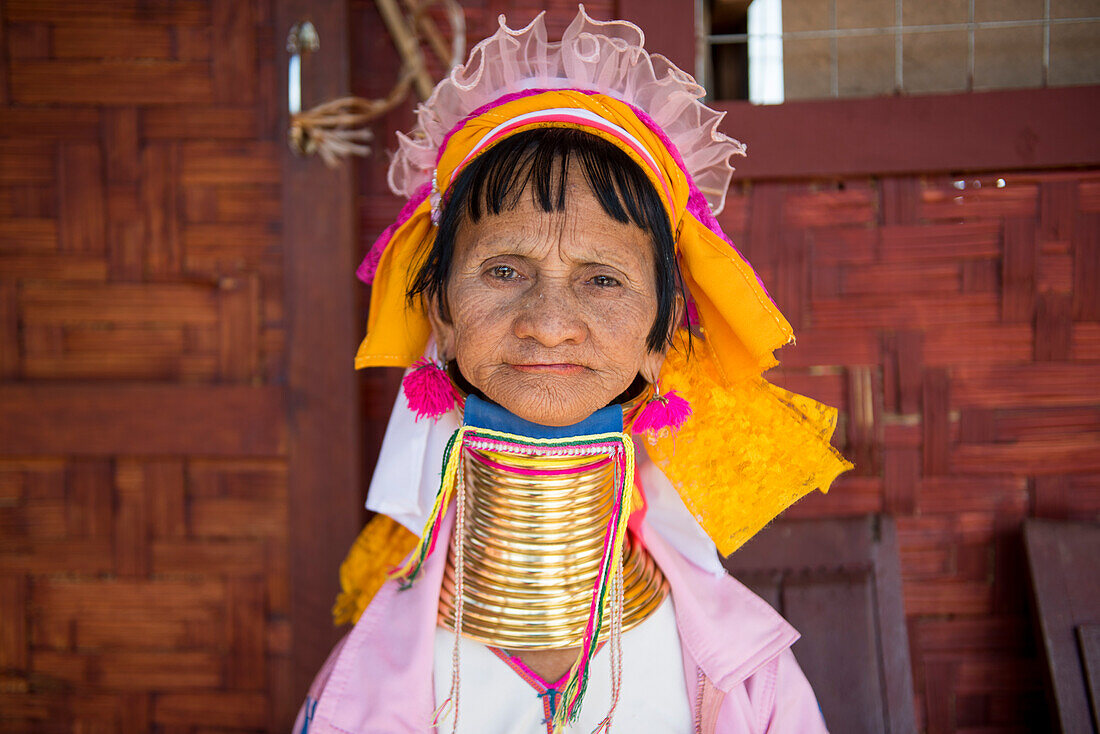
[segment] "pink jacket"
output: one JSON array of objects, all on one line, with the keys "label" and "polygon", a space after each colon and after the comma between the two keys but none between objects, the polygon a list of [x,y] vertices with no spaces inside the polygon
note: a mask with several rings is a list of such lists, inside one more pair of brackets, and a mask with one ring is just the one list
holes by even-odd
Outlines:
[{"label": "pink jacket", "polygon": [[[642,523],[640,527],[643,541],[670,582],[689,691],[695,683],[695,731],[705,734],[815,734],[827,731],[813,693],[789,648],[800,635],[769,605],[731,577],[716,576],[695,566]],[[313,683],[294,729],[294,734],[415,734],[429,732],[434,706],[432,666],[434,631],[446,554],[437,551],[428,558],[415,585],[401,592],[395,582],[386,582],[354,627],[334,649]],[[440,532],[449,538],[449,518]]]}]

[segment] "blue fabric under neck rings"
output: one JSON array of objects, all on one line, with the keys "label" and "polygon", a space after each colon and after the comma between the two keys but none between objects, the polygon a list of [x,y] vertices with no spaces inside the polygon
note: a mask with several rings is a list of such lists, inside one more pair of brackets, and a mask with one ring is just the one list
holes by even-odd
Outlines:
[{"label": "blue fabric under neck rings", "polygon": [[528,421],[518,417],[503,407],[470,394],[466,398],[464,412],[464,425],[488,429],[531,438],[567,438],[608,433],[623,433],[623,409],[621,405],[615,404],[609,405],[597,411],[582,421],[569,426],[547,426]]}]

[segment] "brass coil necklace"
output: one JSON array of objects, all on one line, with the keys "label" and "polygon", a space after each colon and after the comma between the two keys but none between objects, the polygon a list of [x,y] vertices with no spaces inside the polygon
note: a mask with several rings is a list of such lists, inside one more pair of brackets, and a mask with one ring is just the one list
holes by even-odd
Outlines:
[{"label": "brass coil necklace", "polygon": [[[464,458],[465,528],[460,541],[463,549],[462,618],[460,634],[492,646],[513,649],[536,650],[563,648],[580,644],[586,627],[613,504],[614,469],[610,458],[599,456],[520,456],[467,447]],[[631,535],[623,553],[623,631],[636,626],[658,607],[668,592],[667,581],[645,548]],[[448,629],[455,630],[455,542],[450,543],[439,605],[439,623]]]}]

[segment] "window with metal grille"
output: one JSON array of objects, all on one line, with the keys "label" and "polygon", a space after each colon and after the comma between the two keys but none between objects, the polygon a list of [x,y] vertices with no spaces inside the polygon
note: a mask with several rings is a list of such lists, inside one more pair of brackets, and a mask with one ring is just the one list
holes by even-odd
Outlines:
[{"label": "window with metal grille", "polygon": [[1100,0],[695,0],[699,33],[696,75],[703,80],[711,99],[745,99],[759,103],[775,103],[787,100],[974,91],[1100,83]]}]

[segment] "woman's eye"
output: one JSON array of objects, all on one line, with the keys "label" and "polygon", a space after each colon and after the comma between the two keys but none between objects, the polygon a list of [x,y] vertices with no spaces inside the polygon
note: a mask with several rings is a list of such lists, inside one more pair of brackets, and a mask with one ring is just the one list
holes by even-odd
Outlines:
[{"label": "woman's eye", "polygon": [[602,287],[614,287],[620,285],[620,282],[616,279],[610,276],[604,275],[597,275],[590,280],[595,285]]},{"label": "woman's eye", "polygon": [[503,280],[507,280],[514,279],[517,275],[516,271],[512,267],[505,265],[498,265],[491,268],[490,273],[492,277]]}]

